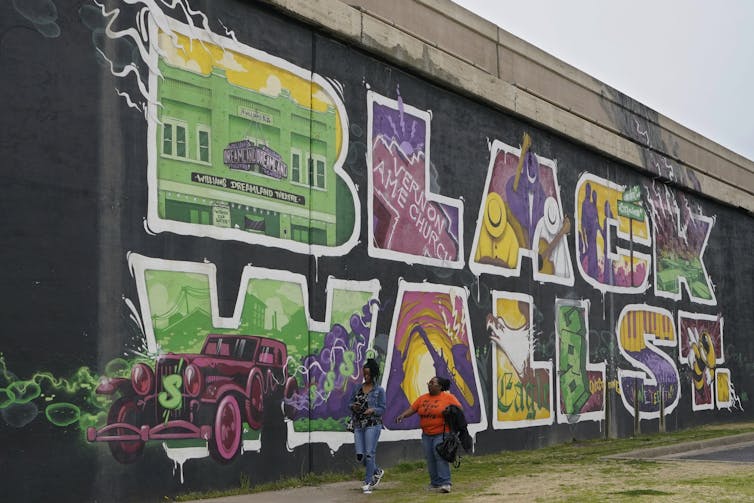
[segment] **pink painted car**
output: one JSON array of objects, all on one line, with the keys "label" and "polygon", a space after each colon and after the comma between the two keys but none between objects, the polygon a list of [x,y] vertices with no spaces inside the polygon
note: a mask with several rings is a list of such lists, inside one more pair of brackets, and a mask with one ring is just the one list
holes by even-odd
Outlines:
[{"label": "pink painted car", "polygon": [[287,350],[285,344],[276,340],[258,336],[226,335],[210,335],[206,338],[201,354],[164,354],[157,359],[155,371],[147,364],[139,363],[133,366],[130,378],[109,378],[101,383],[95,391],[99,394],[112,395],[120,393],[110,408],[107,425],[100,429],[88,428],[87,439],[91,442],[107,442],[115,459],[122,463],[132,463],[142,454],[145,442],[151,440],[206,439],[211,456],[220,463],[227,463],[234,459],[240,450],[244,419],[253,429],[260,429],[263,419],[265,397],[280,387],[295,385],[295,379],[289,379],[286,370]]}]

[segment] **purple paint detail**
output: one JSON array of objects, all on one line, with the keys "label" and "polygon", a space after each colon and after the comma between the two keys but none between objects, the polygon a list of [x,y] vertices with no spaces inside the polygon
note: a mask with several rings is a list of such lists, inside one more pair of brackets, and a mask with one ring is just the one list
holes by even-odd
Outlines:
[{"label": "purple paint detail", "polygon": [[[680,362],[690,367],[690,376],[694,398],[694,402],[698,405],[712,403],[712,385],[706,381],[705,371],[711,372],[714,380],[714,373],[717,366],[716,359],[722,355],[722,337],[721,318],[711,319],[696,319],[680,317],[679,323],[680,343]],[[714,355],[716,361],[710,362],[705,356],[709,354]],[[694,351],[695,346],[699,354],[698,359]],[[700,384],[701,388],[697,388],[696,384]]]},{"label": "purple paint detail", "polygon": [[533,152],[526,152],[518,185],[514,191],[514,187],[519,157],[512,153],[499,150],[496,154],[493,166],[489,189],[489,193],[497,193],[505,202],[509,209],[509,222],[515,229],[520,230],[520,238],[524,241],[522,245],[530,249],[532,248],[534,230],[544,214],[544,202],[549,196],[559,200],[554,171],[551,167],[541,164]]},{"label": "purple paint detail", "polygon": [[[471,352],[465,327],[458,332],[450,343],[451,358],[444,355],[441,349],[434,346],[428,333],[433,331],[436,338],[442,332],[443,314],[447,320],[460,320],[457,324],[464,326],[462,309],[458,298],[451,308],[450,296],[444,293],[424,292],[406,292],[403,297],[400,320],[396,329],[390,370],[386,389],[388,400],[385,416],[385,423],[392,429],[410,430],[418,428],[418,419],[414,415],[398,425],[393,419],[411,405],[402,387],[406,377],[404,369],[412,363],[406,361],[409,348],[413,349],[413,355],[426,351],[432,361],[434,374],[451,380],[450,392],[461,402],[468,423],[473,424],[481,422],[481,397],[476,395],[477,379],[472,360],[475,356]],[[460,389],[464,386],[471,391],[473,404],[467,400]]]},{"label": "purple paint detail", "polygon": [[[590,183],[585,183],[584,198],[581,203],[580,218],[581,235],[579,257],[583,269],[587,276],[606,286],[627,287],[635,287],[644,283],[647,273],[647,265],[642,261],[635,265],[632,273],[630,264],[624,266],[622,261],[614,261],[609,258],[610,227],[607,219],[615,219],[610,202],[606,200],[599,202],[597,191],[593,190]],[[598,203],[603,205],[604,216],[601,223],[599,219]],[[603,239],[602,249],[598,249],[597,240],[599,234]]]},{"label": "purple paint detail", "polygon": [[649,200],[651,205],[654,224],[656,283],[657,290],[680,294],[679,279],[685,278],[689,288],[689,292],[692,297],[708,300],[715,299],[710,279],[706,274],[703,262],[703,256],[707,240],[712,228],[711,221],[702,216],[701,208],[692,211],[690,200],[683,194],[665,187],[652,187]]},{"label": "purple paint detail", "polygon": [[544,203],[547,196],[542,185],[539,175],[540,171],[540,165],[535,155],[531,152],[526,152],[522,170],[518,185],[514,189],[515,177],[507,180],[506,187],[506,202],[510,208],[512,215],[516,218],[528,237],[527,248],[531,249],[534,229],[544,214]]},{"label": "purple paint detail", "polygon": [[[354,313],[350,318],[349,322],[351,333],[342,325],[336,323],[325,336],[323,346],[319,353],[306,356],[302,363],[304,379],[304,386],[290,397],[284,399],[286,407],[294,411],[293,420],[307,417],[311,419],[340,419],[349,415],[348,404],[351,394],[362,382],[362,368],[366,360],[366,352],[372,319],[371,308],[378,301],[372,301],[362,307],[362,314]],[[310,402],[309,390],[312,385],[317,393]],[[352,372],[344,374],[341,370],[350,367]]]},{"label": "purple paint detail", "polygon": [[426,182],[427,170],[424,140],[428,125],[424,121],[405,112],[402,101],[398,100],[398,110],[373,102],[372,158],[373,202],[373,243],[377,248],[453,262],[462,260],[459,239],[460,203],[453,205],[431,201]]},{"label": "purple paint detail", "polygon": [[588,276],[597,279],[599,275],[596,244],[597,234],[600,229],[596,200],[597,196],[596,192],[592,192],[591,184],[587,183],[585,187],[585,196],[581,206],[581,226],[584,238],[581,242],[580,258],[584,269]]},{"label": "purple paint detail", "polygon": [[373,105],[373,118],[371,138],[383,137],[388,142],[393,141],[404,149],[404,153],[408,156],[425,150],[425,143],[427,125],[423,119],[404,113],[402,100],[399,96],[399,110],[375,103]]},{"label": "purple paint detail", "polygon": [[[581,408],[579,412],[582,413],[604,411],[604,390],[597,387],[597,390],[591,394],[586,402]],[[603,380],[604,376],[602,372],[596,371],[588,371],[587,374],[589,383],[597,383]]]},{"label": "purple paint detail", "polygon": [[661,387],[665,405],[675,402],[679,395],[679,384],[676,372],[672,364],[650,348],[645,348],[640,351],[627,351],[628,355],[640,362],[647,368],[651,369],[658,385],[646,385],[641,378],[621,377],[621,388],[627,402],[633,408],[634,400],[634,388],[638,384],[640,394],[639,411],[650,413],[660,411],[659,393]]}]

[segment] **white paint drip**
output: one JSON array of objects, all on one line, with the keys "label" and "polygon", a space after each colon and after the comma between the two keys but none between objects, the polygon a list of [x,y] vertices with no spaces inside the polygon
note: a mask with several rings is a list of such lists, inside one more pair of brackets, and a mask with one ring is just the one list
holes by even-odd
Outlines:
[{"label": "white paint drip", "polygon": [[184,484],[184,477],[183,466],[185,462],[191,459],[197,459],[209,457],[209,452],[207,447],[195,447],[173,448],[169,447],[164,441],[162,444],[168,458],[174,462],[173,475],[175,475],[176,470],[180,468],[180,483]]}]

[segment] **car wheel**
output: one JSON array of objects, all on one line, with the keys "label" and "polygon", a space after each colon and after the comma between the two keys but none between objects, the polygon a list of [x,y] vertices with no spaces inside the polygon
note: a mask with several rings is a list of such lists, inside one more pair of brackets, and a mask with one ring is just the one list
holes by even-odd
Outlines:
[{"label": "car wheel", "polygon": [[239,405],[235,397],[231,395],[226,395],[219,403],[216,410],[212,438],[209,443],[209,447],[210,453],[215,460],[222,463],[227,463],[233,460],[240,450],[242,429],[243,429]]},{"label": "car wheel", "polygon": [[[114,403],[111,407],[108,416],[108,425],[118,423],[127,423],[139,427],[141,426],[142,413],[132,399],[122,398]],[[130,440],[128,441],[112,441],[108,442],[111,453],[116,460],[123,464],[128,464],[133,462],[140,457],[143,452],[144,446],[144,442],[140,440]],[[117,428],[113,431],[115,435],[125,435],[133,432],[123,428]]]},{"label": "car wheel", "polygon": [[262,425],[264,413],[264,389],[262,379],[260,374],[256,374],[252,376],[248,392],[248,397],[245,404],[247,420],[252,429],[259,429]]}]

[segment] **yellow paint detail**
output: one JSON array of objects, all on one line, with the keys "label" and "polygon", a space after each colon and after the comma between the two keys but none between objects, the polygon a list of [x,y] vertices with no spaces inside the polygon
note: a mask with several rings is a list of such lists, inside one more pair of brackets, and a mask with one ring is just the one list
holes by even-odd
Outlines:
[{"label": "yellow paint detail", "polygon": [[[609,207],[614,219],[618,220],[618,228],[620,232],[627,234],[633,233],[634,238],[641,239],[649,239],[649,230],[648,220],[640,221],[633,221],[632,229],[630,219],[618,215],[617,201],[622,199],[623,194],[621,190],[608,187],[599,183],[597,180],[589,179],[589,183],[592,191],[597,193],[597,203],[598,221],[603,222],[605,218],[605,201],[609,201]],[[579,189],[577,200],[577,205],[580,209],[586,197],[586,184],[582,184]],[[603,249],[604,241],[601,233],[598,232],[597,241],[598,250]]]},{"label": "yellow paint detail", "polygon": [[[535,400],[527,394],[519,376],[507,355],[496,347],[496,377],[498,384],[496,400],[509,408],[504,413],[499,407],[495,407],[498,422],[548,419],[551,411],[546,407],[542,408],[537,406]],[[533,417],[525,405],[527,405],[537,407]]]},{"label": "yellow paint detail", "polygon": [[716,372],[717,387],[717,402],[727,403],[731,401],[730,394],[730,387],[729,374],[725,372]]},{"label": "yellow paint detail", "polygon": [[619,328],[619,336],[622,347],[627,351],[636,352],[640,351],[646,347],[644,335],[649,334],[654,335],[656,339],[674,341],[676,337],[673,320],[663,313],[642,310],[640,311],[630,311],[623,316]]},{"label": "yellow paint detail", "polygon": [[523,328],[528,324],[528,320],[524,310],[528,304],[520,302],[519,300],[502,298],[497,300],[495,314],[497,317],[502,318],[506,325],[508,327],[513,330],[519,330]]},{"label": "yellow paint detail", "polygon": [[513,228],[509,223],[508,214],[508,207],[499,194],[491,191],[487,196],[479,238],[475,256],[475,260],[480,263],[488,263],[509,268],[516,268],[518,264],[519,249],[520,245]]},{"label": "yellow paint detail", "polygon": [[[449,372],[455,376],[455,381],[466,402],[473,406],[476,402],[474,394],[468,384],[456,369],[454,356],[451,350],[454,344],[468,344],[450,330],[437,311],[453,312],[454,312],[450,298],[446,296],[436,310],[425,309],[414,311],[414,304],[404,304],[401,310],[404,317],[408,312],[413,320],[422,320],[421,327],[425,331],[428,340],[437,353],[441,354],[447,364]],[[411,331],[416,324],[410,322],[408,331],[397,338],[397,348],[403,356],[403,367],[405,378],[401,386],[410,403],[427,391],[426,383],[435,375],[435,371],[432,358],[422,337],[415,332],[411,335]],[[460,326],[466,326],[462,314],[458,322]],[[399,327],[404,324],[399,320]]]},{"label": "yellow paint detail", "polygon": [[[165,32],[159,32],[159,47],[167,63],[206,76],[210,75],[214,67],[225,70],[228,82],[260,93],[275,96],[283,89],[288,90],[292,99],[301,106],[319,112],[326,112],[329,107],[334,107],[333,98],[326,93],[322,87],[281,68],[240,53],[222,48],[215,44],[194,39],[179,33],[173,33],[173,37]],[[340,152],[342,142],[341,117],[335,107],[336,151]]]}]

